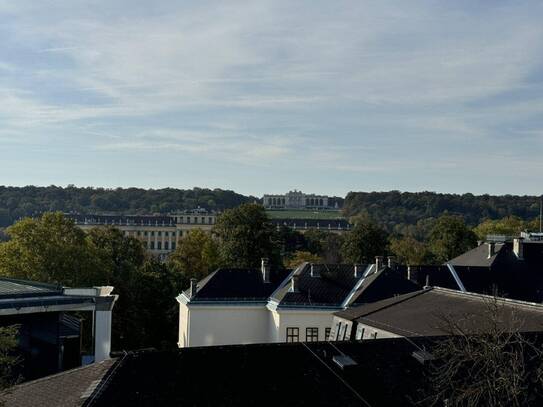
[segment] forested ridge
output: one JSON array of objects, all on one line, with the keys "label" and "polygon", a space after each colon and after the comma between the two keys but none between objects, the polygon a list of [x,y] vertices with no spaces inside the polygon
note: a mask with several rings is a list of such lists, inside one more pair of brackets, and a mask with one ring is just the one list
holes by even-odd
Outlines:
[{"label": "forested ridge", "polygon": [[229,190],[195,188],[186,190],[171,188],[158,189],[124,188],[108,189],[87,187],[81,188],[72,186],[64,187],[57,186],[39,187],[34,186],[16,187],[0,186],[0,227],[9,225],[19,218],[36,215],[48,211],[91,213],[95,212],[104,213],[146,214],[153,213],[166,213],[200,207],[210,210],[222,210],[235,207],[248,202],[252,202],[258,198],[239,194]]},{"label": "forested ridge", "polygon": [[531,220],[539,215],[539,206],[540,198],[536,196],[521,196],[505,195],[501,196],[464,194],[449,194],[430,192],[410,192],[391,191],[387,192],[351,192],[346,196],[343,209],[344,213],[347,217],[364,214],[368,215],[390,231],[394,230],[401,225],[414,225],[421,220],[431,218],[437,218],[444,214],[461,215],[468,226],[475,226],[487,219],[499,219],[509,216],[515,216],[525,220]]}]

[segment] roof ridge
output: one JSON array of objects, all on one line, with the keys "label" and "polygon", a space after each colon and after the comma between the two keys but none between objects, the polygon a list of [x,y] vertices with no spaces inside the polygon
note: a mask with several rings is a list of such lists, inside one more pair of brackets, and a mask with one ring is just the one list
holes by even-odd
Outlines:
[{"label": "roof ridge", "polygon": [[[409,293],[404,294],[397,297],[391,297],[396,300],[393,301],[373,310],[369,312],[360,314],[355,317],[353,317],[350,319],[362,318],[395,305],[402,303],[420,295],[433,290],[435,287],[427,287],[420,290]],[[374,303],[364,304],[359,306],[360,308],[365,307],[368,305],[375,304],[382,301],[387,301],[391,299],[392,298],[386,299]]]}]

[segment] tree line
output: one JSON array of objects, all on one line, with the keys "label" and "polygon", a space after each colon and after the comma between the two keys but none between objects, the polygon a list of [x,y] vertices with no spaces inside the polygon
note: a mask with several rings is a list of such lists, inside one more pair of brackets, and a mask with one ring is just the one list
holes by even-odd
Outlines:
[{"label": "tree line", "polygon": [[397,233],[404,233],[423,219],[435,219],[444,214],[457,215],[462,216],[467,225],[473,227],[487,219],[499,219],[510,216],[514,216],[524,220],[531,220],[539,215],[540,196],[521,196],[505,195],[501,196],[464,194],[447,194],[431,192],[421,192],[417,193],[394,191],[388,192],[351,192],[346,196],[343,211],[346,216],[367,215],[379,222],[387,231]]},{"label": "tree line", "polygon": [[257,198],[243,195],[228,190],[196,188],[186,190],[171,188],[158,189],[124,188],[109,189],[88,187],[84,188],[69,186],[65,188],[57,186],[39,187],[34,186],[16,187],[0,186],[0,227],[9,226],[19,219],[51,211],[89,213],[121,213],[134,214],[167,213],[177,211],[193,209],[199,207],[219,211],[257,200]]}]

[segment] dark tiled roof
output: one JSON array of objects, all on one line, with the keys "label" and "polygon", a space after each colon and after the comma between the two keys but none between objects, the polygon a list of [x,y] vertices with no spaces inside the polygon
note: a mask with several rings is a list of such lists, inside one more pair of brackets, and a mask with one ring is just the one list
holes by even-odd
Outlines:
[{"label": "dark tiled roof", "polygon": [[46,406],[65,407],[70,407],[81,406],[86,402],[93,392],[94,388],[101,382],[104,377],[116,363],[116,359],[105,360],[105,361],[78,368],[36,380],[17,385],[9,389],[0,395],[0,401],[4,402],[5,407],[42,407]]},{"label": "dark tiled roof", "polygon": [[[352,320],[403,336],[436,336],[449,334],[445,328],[445,319],[451,319],[461,324],[467,332],[475,333],[483,331],[488,327],[488,312],[493,299],[482,295],[438,288],[429,288],[419,291],[339,312],[334,315],[343,318]],[[543,331],[543,305],[535,305],[515,301],[499,299],[497,303],[498,307],[499,319],[506,329],[510,327],[525,332],[538,332]]]},{"label": "dark tiled roof", "polygon": [[421,286],[405,277],[403,270],[400,270],[400,267],[389,268],[385,267],[378,271],[371,273],[365,277],[361,285],[357,290],[354,295],[350,305],[355,305],[374,302],[398,295],[420,290]]},{"label": "dark tiled roof", "polygon": [[191,299],[191,302],[216,301],[266,301],[279,285],[286,278],[289,273],[287,270],[272,270],[270,274],[270,282],[265,284],[262,272],[258,269],[246,269],[224,268],[217,270],[198,283],[198,290],[196,296]]},{"label": "dark tiled roof", "polygon": [[[319,277],[311,276],[311,265],[306,263],[295,271],[294,275],[298,276],[298,289],[295,293],[291,291],[291,285],[290,281],[286,281],[283,285],[274,295],[272,299],[276,300],[280,306],[309,306],[307,305],[338,307],[343,303],[355,287],[360,278],[354,276],[354,265],[336,265],[314,264],[314,269],[318,271]],[[362,270],[365,270],[366,266],[362,266]]]},{"label": "dark tiled roof", "polygon": [[78,224],[93,224],[128,225],[159,226],[175,226],[175,217],[164,215],[108,215],[90,214],[86,215],[78,214],[66,214],[66,216]]},{"label": "dark tiled roof", "polygon": [[[411,356],[417,345],[404,340],[383,340],[354,343],[310,343],[241,345],[217,347],[189,348],[173,351],[133,353],[126,357],[92,406],[218,406],[227,407],[262,406],[317,407],[330,406],[395,406],[410,405],[409,399],[417,398],[423,376],[423,366]],[[357,364],[343,371],[331,359],[343,353],[353,359]]]}]

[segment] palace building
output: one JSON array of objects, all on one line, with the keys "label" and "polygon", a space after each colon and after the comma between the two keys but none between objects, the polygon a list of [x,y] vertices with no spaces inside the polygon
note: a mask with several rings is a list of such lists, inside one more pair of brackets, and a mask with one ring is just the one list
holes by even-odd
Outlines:
[{"label": "palace building", "polygon": [[263,200],[263,204],[266,209],[337,209],[337,204],[333,206],[329,204],[330,198],[324,195],[306,194],[300,191],[294,190],[295,191],[290,191],[286,194],[282,195],[264,195]]}]

